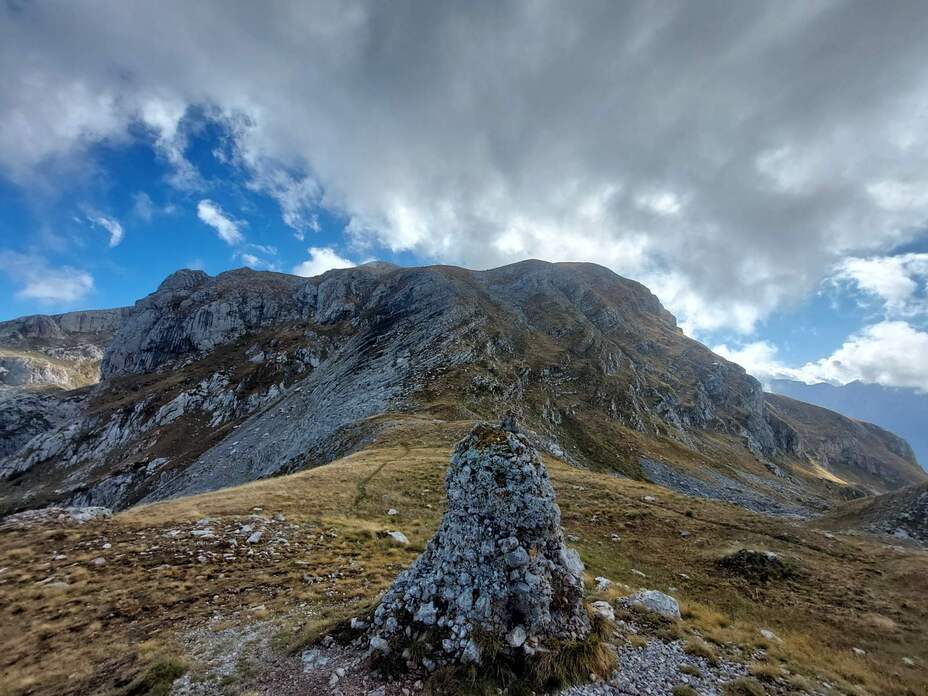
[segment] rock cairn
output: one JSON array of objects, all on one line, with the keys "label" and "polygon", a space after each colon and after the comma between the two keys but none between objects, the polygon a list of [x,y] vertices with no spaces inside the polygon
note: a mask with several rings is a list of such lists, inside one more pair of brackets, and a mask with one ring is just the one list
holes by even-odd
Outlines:
[{"label": "rock cairn", "polygon": [[582,563],[575,552],[566,547],[555,495],[540,457],[523,434],[519,434],[510,413],[503,428],[480,424],[455,447],[446,479],[448,509],[437,532],[411,567],[399,575],[374,612],[369,634],[370,650],[405,660],[407,667],[431,670],[440,665],[480,663],[485,646],[492,644],[511,658],[531,655],[557,640],[584,639],[590,632],[590,619],[583,605]]}]

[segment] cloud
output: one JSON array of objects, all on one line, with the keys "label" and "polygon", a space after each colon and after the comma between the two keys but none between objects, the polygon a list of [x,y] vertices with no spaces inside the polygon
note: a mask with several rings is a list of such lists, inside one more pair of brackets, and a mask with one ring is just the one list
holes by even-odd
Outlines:
[{"label": "cloud", "polygon": [[0,269],[8,275],[12,281],[21,287],[16,291],[16,296],[23,299],[30,299],[49,304],[74,302],[84,298],[93,290],[94,284],[92,276],[85,271],[68,266],[53,267],[49,265],[45,259],[39,256],[8,251],[0,251]]},{"label": "cloud", "polygon": [[167,179],[170,184],[178,189],[186,191],[197,191],[203,188],[203,183],[199,173],[192,163],[184,155],[187,144],[186,135],[181,125],[187,113],[188,105],[178,98],[158,98],[150,97],[142,100],[135,115],[153,134],[155,149],[173,167]]},{"label": "cloud", "polygon": [[97,214],[87,218],[94,226],[98,225],[104,228],[109,234],[109,247],[114,247],[121,243],[124,236],[124,230],[120,222],[116,219]]},{"label": "cloud", "polygon": [[841,384],[857,381],[895,387],[912,387],[928,393],[928,332],[920,331],[904,321],[884,321],[866,327],[861,331],[849,337],[832,355],[796,368],[786,366],[778,360],[776,348],[769,343],[761,341],[734,348],[724,345],[714,347],[713,351],[725,358],[741,365],[751,374],[767,384],[772,379],[790,379],[812,384],[822,382]]},{"label": "cloud", "polygon": [[114,2],[86,5],[5,4],[0,69],[8,77],[0,91],[0,167],[18,181],[50,159],[78,156],[96,142],[125,142],[133,123],[146,123],[158,149],[179,173],[183,171],[184,121],[194,108],[230,131],[243,179],[278,200],[283,218],[298,236],[310,230],[320,207],[347,218],[352,243],[362,250],[381,248],[474,267],[488,267],[526,257],[599,261],[654,288],[690,333],[728,327],[747,334],[760,319],[814,291],[834,264],[847,257],[881,256],[922,233],[928,207],[923,182],[928,166],[928,66],[922,45],[928,22],[923,2],[899,3],[890,14],[876,3],[753,2],[740,4],[621,2],[503,4],[491,2],[389,6],[373,1],[255,5],[169,0],[143,6]]},{"label": "cloud", "polygon": [[137,192],[133,197],[133,205],[132,212],[135,217],[144,222],[150,222],[154,216],[155,210],[154,204],[150,196],[144,192]]},{"label": "cloud", "polygon": [[913,316],[921,314],[928,314],[928,301],[925,297],[924,293],[928,277],[928,253],[909,253],[893,256],[879,256],[863,258],[854,257],[845,259],[840,263],[832,277],[832,281],[838,284],[845,283],[855,286],[864,294],[881,302],[885,311],[888,316]]},{"label": "cloud", "polygon": [[319,275],[329,270],[335,269],[352,267],[356,265],[354,262],[340,256],[331,247],[312,247],[308,249],[309,255],[309,259],[299,264],[293,268],[292,272],[296,275],[307,277],[311,277]]},{"label": "cloud", "polygon": [[199,200],[197,208],[197,213],[200,220],[215,229],[219,237],[229,245],[235,245],[240,243],[245,239],[239,228],[242,223],[227,217],[219,205],[208,199]]},{"label": "cloud", "polygon": [[257,270],[271,270],[275,271],[279,268],[276,263],[261,257],[252,251],[268,255],[276,255],[277,251],[274,247],[265,245],[255,244],[248,244],[247,249],[252,250],[242,252],[237,256],[245,266]]}]

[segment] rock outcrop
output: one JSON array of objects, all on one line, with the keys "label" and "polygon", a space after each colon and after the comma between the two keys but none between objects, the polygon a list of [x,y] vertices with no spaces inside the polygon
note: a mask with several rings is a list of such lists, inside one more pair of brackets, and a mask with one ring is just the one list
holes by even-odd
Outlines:
[{"label": "rock outcrop", "polygon": [[397,656],[411,668],[432,670],[438,665],[481,663],[483,646],[494,643],[510,654],[526,656],[551,648],[554,641],[583,639],[590,632],[590,619],[583,605],[582,565],[577,554],[566,546],[554,493],[541,460],[525,436],[517,433],[510,418],[506,430],[484,424],[476,426],[454,451],[446,480],[448,507],[442,524],[422,555],[394,582],[375,611],[369,639],[372,651]]}]

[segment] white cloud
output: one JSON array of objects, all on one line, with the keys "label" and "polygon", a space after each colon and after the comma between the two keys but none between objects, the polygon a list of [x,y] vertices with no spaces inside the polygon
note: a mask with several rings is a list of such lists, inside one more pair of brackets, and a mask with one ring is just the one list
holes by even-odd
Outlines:
[{"label": "white cloud", "polygon": [[39,256],[8,251],[1,251],[0,256],[0,270],[4,271],[20,287],[16,292],[16,296],[23,299],[30,299],[49,304],[74,302],[83,298],[93,290],[94,284],[92,276],[85,271],[68,266],[53,267],[49,265],[45,259]]},{"label": "white cloud", "polygon": [[919,286],[923,289],[928,281],[928,253],[910,253],[893,256],[886,256],[862,258],[855,257],[844,259],[837,267],[832,279],[836,283],[849,283],[855,285],[864,293],[878,299],[883,303],[888,316],[911,316],[928,312],[928,303],[924,296],[919,296]]},{"label": "white cloud", "polygon": [[737,347],[732,347],[726,344],[713,346],[712,351],[724,358],[741,366],[750,374],[766,385],[773,379],[796,379],[796,373],[779,361],[777,357],[777,348],[769,342],[763,341],[757,341]]},{"label": "white cloud", "polygon": [[121,224],[118,220],[101,215],[93,215],[88,218],[93,225],[98,225],[104,228],[109,234],[109,245],[111,248],[117,246],[122,240],[124,236],[124,230]]},{"label": "white cloud", "polygon": [[822,382],[841,384],[858,381],[896,387],[912,387],[928,393],[928,332],[920,331],[904,321],[885,321],[869,326],[848,338],[832,355],[796,368],[786,366],[778,360],[776,348],[767,342],[755,342],[735,349],[723,344],[713,348],[714,352],[742,366],[763,383],[773,379],[792,379],[811,384]]},{"label": "white cloud", "polygon": [[54,161],[78,156],[99,142],[124,143],[140,122],[184,187],[197,179],[187,167],[184,123],[193,114],[235,125],[232,137],[242,177],[278,200],[283,218],[299,237],[314,228],[320,206],[348,218],[353,242],[363,249],[381,246],[427,259],[485,268],[530,256],[602,262],[653,287],[690,332],[726,327],[749,333],[759,319],[814,292],[833,264],[848,256],[879,256],[920,235],[928,210],[922,182],[928,167],[928,65],[922,48],[928,17],[922,3],[907,3],[886,14],[874,3],[753,2],[718,23],[702,3],[615,3],[469,4],[463,9],[436,2],[414,12],[392,11],[376,1],[229,6],[221,2],[168,0],[156,3],[1,4],[3,39],[0,43],[0,169],[19,182]]},{"label": "white cloud", "polygon": [[881,180],[868,185],[866,190],[874,198],[878,205],[888,210],[895,211],[924,211],[928,206],[928,180],[923,180],[911,182],[894,180]]},{"label": "white cloud", "polygon": [[229,245],[235,245],[240,243],[245,239],[239,228],[242,223],[228,217],[219,205],[208,199],[199,200],[197,208],[197,213],[200,220],[215,229],[219,237]]},{"label": "white cloud", "polygon": [[353,262],[340,256],[331,247],[312,247],[308,249],[309,255],[309,259],[299,264],[293,268],[292,272],[297,275],[307,277],[313,277],[332,269],[348,268],[357,265]]},{"label": "white cloud", "polygon": [[154,204],[150,196],[144,192],[137,192],[133,197],[133,205],[132,212],[135,217],[145,222],[150,222],[154,216],[155,208]]},{"label": "white cloud", "polygon": [[158,98],[150,97],[144,99],[138,109],[137,118],[154,133],[156,150],[165,158],[172,168],[167,180],[175,188],[186,191],[198,191],[204,186],[198,171],[184,154],[188,141],[181,124],[188,110],[187,104],[178,98]]},{"label": "white cloud", "polygon": [[676,215],[681,211],[682,205],[678,197],[671,192],[666,191],[643,194],[636,197],[636,202],[638,206],[659,215],[671,216]]},{"label": "white cloud", "polygon": [[[257,270],[278,270],[277,265],[273,262],[263,258],[253,253],[245,251],[237,256],[245,266]],[[261,245],[249,245],[247,247],[263,253],[277,253],[272,247],[264,247]]]}]

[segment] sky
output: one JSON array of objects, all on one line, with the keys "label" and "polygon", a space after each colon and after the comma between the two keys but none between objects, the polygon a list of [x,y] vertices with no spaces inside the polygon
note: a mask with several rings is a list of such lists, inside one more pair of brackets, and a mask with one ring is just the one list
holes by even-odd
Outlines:
[{"label": "sky", "polygon": [[409,266],[444,262],[481,270],[527,258],[596,262],[646,284],[674,314],[684,331],[763,379],[869,383],[928,389],[928,4],[823,1],[727,2],[371,2],[89,1],[77,3],[7,0],[0,5],[0,318],[132,304],[180,266],[215,273],[241,266],[309,275],[378,258]]}]

